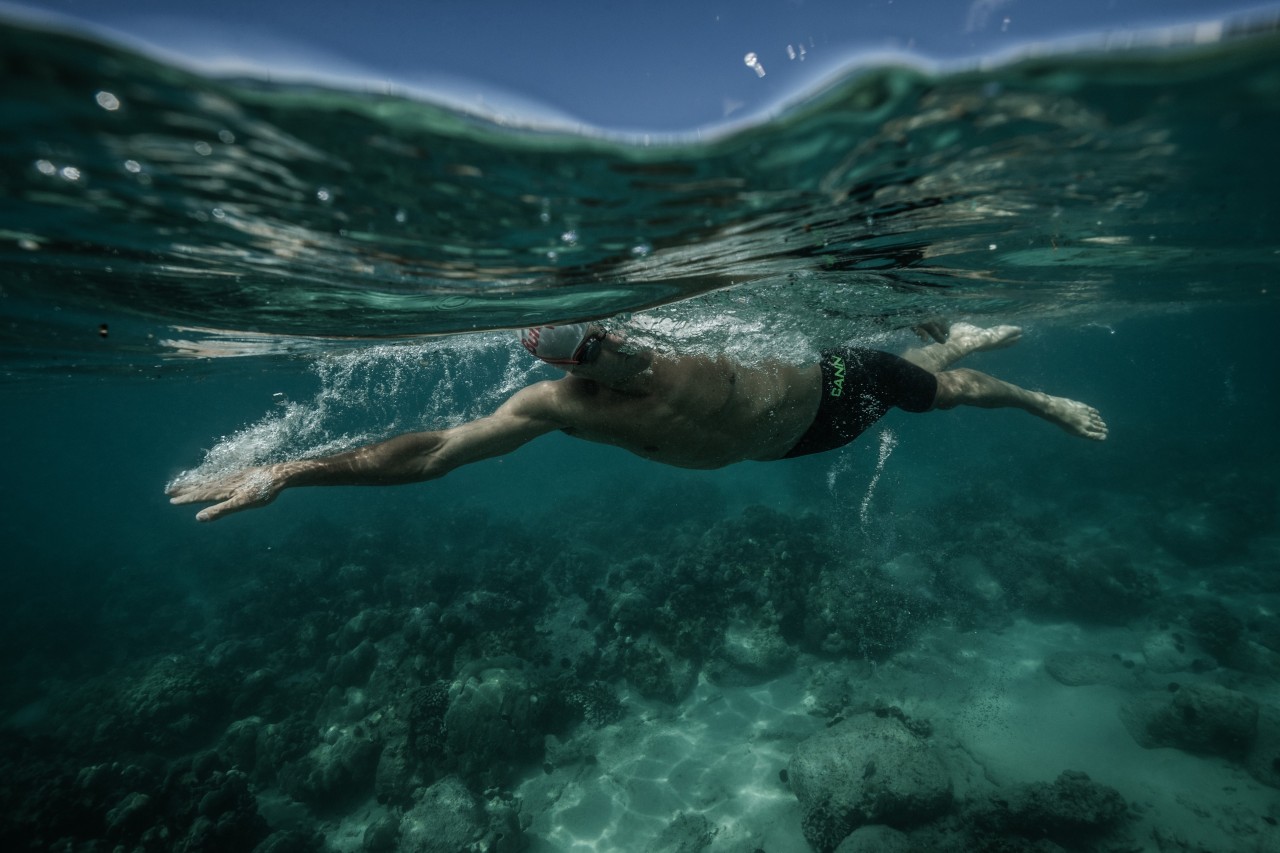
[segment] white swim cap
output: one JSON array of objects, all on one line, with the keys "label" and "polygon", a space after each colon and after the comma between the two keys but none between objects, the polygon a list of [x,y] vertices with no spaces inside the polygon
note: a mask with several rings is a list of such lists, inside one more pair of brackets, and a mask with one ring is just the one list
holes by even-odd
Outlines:
[{"label": "white swim cap", "polygon": [[591,324],[580,323],[561,325],[548,325],[524,329],[520,333],[522,345],[534,356],[550,364],[567,365],[579,364],[582,347],[591,332]]}]

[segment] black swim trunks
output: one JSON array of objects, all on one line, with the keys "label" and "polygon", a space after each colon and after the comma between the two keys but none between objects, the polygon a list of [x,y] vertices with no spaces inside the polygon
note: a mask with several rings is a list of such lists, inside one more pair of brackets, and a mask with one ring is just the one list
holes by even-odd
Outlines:
[{"label": "black swim trunks", "polygon": [[894,406],[910,412],[925,412],[932,408],[937,390],[937,379],[932,373],[895,355],[863,348],[850,347],[823,354],[820,364],[823,379],[821,401],[813,423],[796,444],[783,458],[791,458],[838,448],[852,441]]}]

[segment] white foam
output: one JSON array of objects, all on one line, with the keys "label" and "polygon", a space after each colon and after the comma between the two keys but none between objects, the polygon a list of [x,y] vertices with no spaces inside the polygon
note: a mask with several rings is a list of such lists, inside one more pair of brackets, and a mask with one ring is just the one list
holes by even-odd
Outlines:
[{"label": "white foam", "polygon": [[[198,467],[182,473],[173,483],[209,483],[241,468],[335,454],[398,432],[445,428],[489,414],[511,392],[529,382],[534,365],[508,332],[445,337],[422,343],[374,346],[319,358],[312,365],[320,387],[308,402],[291,401],[281,396],[275,409],[232,434],[217,440]],[[495,382],[492,369],[496,361],[500,378]]]}]

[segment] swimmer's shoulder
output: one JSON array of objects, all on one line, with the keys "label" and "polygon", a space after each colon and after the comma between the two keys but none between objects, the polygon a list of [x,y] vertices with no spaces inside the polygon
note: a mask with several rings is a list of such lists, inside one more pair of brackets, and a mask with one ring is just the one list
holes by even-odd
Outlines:
[{"label": "swimmer's shoulder", "polygon": [[598,406],[601,388],[598,383],[571,376],[555,380],[546,380],[524,387],[505,404],[523,415],[548,418],[560,421],[573,422],[586,408]]}]

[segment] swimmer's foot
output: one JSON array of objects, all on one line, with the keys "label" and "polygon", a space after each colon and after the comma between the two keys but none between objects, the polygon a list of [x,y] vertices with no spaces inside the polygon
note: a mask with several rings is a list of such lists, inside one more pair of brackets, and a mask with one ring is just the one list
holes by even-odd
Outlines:
[{"label": "swimmer's foot", "polygon": [[1004,325],[987,328],[983,328],[967,323],[960,322],[951,325],[948,343],[963,350],[963,354],[1005,348],[1013,345],[1021,339],[1022,329],[1016,326]]},{"label": "swimmer's foot", "polygon": [[1038,413],[1045,419],[1058,425],[1071,434],[1097,441],[1106,440],[1108,433],[1108,427],[1098,411],[1084,403],[1064,398],[1045,395],[1046,399],[1043,407]]},{"label": "swimmer's foot", "polygon": [[934,373],[944,369],[973,352],[997,349],[1011,346],[1020,339],[1022,331],[1019,327],[1006,325],[982,328],[966,323],[951,324],[945,343],[939,343],[906,351],[902,357],[912,363]]}]

